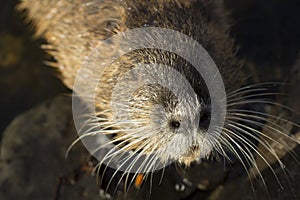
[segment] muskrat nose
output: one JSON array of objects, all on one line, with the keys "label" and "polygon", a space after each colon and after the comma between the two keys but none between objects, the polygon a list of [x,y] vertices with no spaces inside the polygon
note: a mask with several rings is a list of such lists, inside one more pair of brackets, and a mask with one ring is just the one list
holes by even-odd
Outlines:
[{"label": "muskrat nose", "polygon": [[211,113],[209,109],[208,108],[204,108],[206,109],[201,110],[200,114],[199,127],[200,130],[206,130],[204,131],[208,130],[209,125],[210,123]]}]

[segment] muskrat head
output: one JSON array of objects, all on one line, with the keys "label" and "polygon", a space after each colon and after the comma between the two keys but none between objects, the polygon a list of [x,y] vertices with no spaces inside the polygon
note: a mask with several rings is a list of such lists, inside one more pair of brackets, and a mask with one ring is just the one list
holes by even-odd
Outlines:
[{"label": "muskrat head", "polygon": [[177,161],[188,166],[192,162],[206,156],[211,152],[212,148],[206,140],[206,137],[210,122],[210,104],[202,99],[196,98],[189,95],[186,95],[184,99],[180,99],[174,94],[166,89],[163,89],[162,94],[168,96],[165,99],[158,96],[158,100],[161,100],[161,103],[156,105],[153,111],[151,119],[152,124],[151,127],[159,127],[156,136],[158,138],[157,142],[160,148],[157,150],[156,154],[163,160],[169,159],[173,161]]},{"label": "muskrat head", "polygon": [[[118,84],[119,89],[115,94],[115,107],[118,113],[115,119],[116,124],[121,131],[114,136],[122,142],[125,141],[122,149],[137,152],[140,154],[152,154],[164,163],[171,161],[176,161],[188,165],[192,162],[208,155],[212,151],[212,146],[208,138],[206,139],[210,122],[210,107],[209,94],[205,85],[196,75],[188,76],[178,69],[158,64],[146,65],[139,66],[131,70],[123,76],[124,84],[120,80]],[[130,82],[134,80],[135,84]]]}]

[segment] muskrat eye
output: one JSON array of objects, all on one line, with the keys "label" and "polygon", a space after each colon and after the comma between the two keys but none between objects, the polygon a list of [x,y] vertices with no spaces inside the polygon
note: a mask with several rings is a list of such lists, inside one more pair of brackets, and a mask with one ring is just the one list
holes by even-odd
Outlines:
[{"label": "muskrat eye", "polygon": [[178,129],[180,126],[180,122],[175,120],[171,120],[170,122],[170,126],[175,129]]},{"label": "muskrat eye", "polygon": [[205,109],[201,111],[200,119],[199,124],[199,128],[203,130],[207,130],[209,126],[210,122],[210,116],[211,114],[209,110],[207,109]]}]

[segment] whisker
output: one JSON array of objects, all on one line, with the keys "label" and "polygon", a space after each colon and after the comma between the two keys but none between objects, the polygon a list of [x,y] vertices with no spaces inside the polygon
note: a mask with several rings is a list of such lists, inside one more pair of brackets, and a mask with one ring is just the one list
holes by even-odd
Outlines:
[{"label": "whisker", "polygon": [[285,109],[296,114],[300,114],[291,108],[282,104],[271,101],[270,101],[267,99],[262,99],[260,100],[246,100],[238,102],[228,104],[227,106],[229,107],[239,105],[251,104],[256,103],[262,103],[272,105],[274,105]]},{"label": "whisker", "polygon": [[246,173],[249,178],[250,183],[252,187],[251,187],[254,192],[254,187],[250,174],[246,165],[244,162],[244,161],[240,156],[239,154],[234,147],[227,139],[227,138],[232,142],[233,142],[236,147],[237,145],[237,147],[242,154],[246,161],[248,166],[251,166],[251,159],[247,158],[249,156],[241,146],[233,139],[231,137],[227,132],[229,132],[230,134],[231,131],[225,128],[221,127],[218,128],[222,128],[224,135],[225,133],[226,139],[225,137],[221,135],[221,141],[239,160],[245,170]]},{"label": "whisker", "polygon": [[[240,113],[242,112],[255,114],[265,116],[276,120],[285,122],[290,124],[298,128],[300,128],[300,125],[286,119],[270,114],[256,111],[252,110],[235,109],[231,109],[227,110],[227,111],[232,114],[240,112]],[[251,115],[254,116],[256,115]]]},{"label": "whisker", "polygon": [[273,93],[269,92],[271,93],[265,93],[255,94],[251,94],[247,95],[234,98],[229,99],[228,97],[227,100],[228,98],[227,103],[238,102],[245,99],[250,99],[256,97],[261,97],[274,95],[279,96],[287,96],[287,94],[281,93]]},{"label": "whisker", "polygon": [[[280,160],[280,159],[273,148],[272,147],[266,140],[263,140],[259,138],[247,131],[246,131],[243,129],[242,128],[246,128],[247,129],[250,131],[252,131],[258,133],[258,135],[266,137],[270,140],[280,145],[282,145],[282,144],[275,140],[265,135],[261,132],[254,129],[250,127],[245,126],[245,125],[234,122],[230,122],[230,124],[234,126],[234,127],[239,129],[239,131],[243,131],[242,132],[256,140],[262,145],[274,156],[281,166],[283,166],[283,164]],[[237,127],[243,127],[241,128],[239,128]]]},{"label": "whisker", "polygon": [[[283,187],[280,181],[273,168],[270,164],[260,152],[256,149],[254,144],[248,139],[242,135],[239,136],[237,133],[236,135],[233,131],[230,133],[235,134],[236,137],[241,138],[242,138],[243,144],[245,141],[245,144],[251,148],[267,165],[272,172],[278,183],[281,188],[283,189]],[[241,131],[246,134],[250,136],[253,136],[249,132],[242,129],[232,124],[230,124],[228,125],[235,129],[239,131]],[[257,172],[260,171],[257,165],[256,161],[254,161],[255,163],[255,167]],[[272,151],[270,151],[273,155],[275,157],[279,159],[276,154]],[[268,150],[268,146],[263,143],[260,144],[264,145]],[[280,165],[283,166],[282,162],[279,160]],[[261,177],[261,174],[260,175]]]},{"label": "whisker", "polygon": [[[253,142],[249,141],[251,143],[249,144],[247,140],[249,139],[242,137],[244,136],[240,136],[233,131],[226,128],[223,129],[225,129],[233,136],[237,138],[239,140],[237,141],[242,141],[243,143],[247,145],[247,146],[242,147],[232,139],[230,140],[235,143],[234,144],[238,147],[239,151],[243,152],[243,154],[247,157],[245,157],[249,166],[254,166],[254,167],[258,173],[259,176],[262,181],[265,188],[267,191],[267,187],[264,179],[258,167],[254,157],[253,156],[251,152],[248,148],[249,147],[257,153],[258,153],[259,156],[261,156],[259,152],[250,144]],[[251,179],[251,174],[250,176],[249,172],[247,168],[245,168],[247,172],[249,178]],[[270,166],[271,169],[276,177],[277,177],[272,167]],[[247,152],[245,152],[244,148],[245,148]],[[228,134],[227,136],[229,136]],[[230,136],[229,138],[231,138]]]},{"label": "whisker", "polygon": [[263,83],[258,83],[249,85],[242,87],[239,88],[233,91],[227,93],[228,97],[229,96],[231,95],[247,89],[250,89],[261,86],[274,85],[272,86],[277,85],[286,85],[286,83],[282,82],[261,82]]}]

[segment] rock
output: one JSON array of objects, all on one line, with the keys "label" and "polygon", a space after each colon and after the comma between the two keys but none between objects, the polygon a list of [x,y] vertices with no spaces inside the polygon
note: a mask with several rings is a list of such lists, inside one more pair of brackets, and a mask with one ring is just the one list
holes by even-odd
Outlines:
[{"label": "rock", "polygon": [[95,177],[92,177],[89,172],[83,170],[86,165],[88,154],[81,143],[74,146],[68,158],[65,158],[65,154],[68,147],[77,136],[73,121],[71,109],[71,98],[67,97],[58,97],[50,101],[46,102],[16,117],[6,130],[3,136],[1,152],[0,173],[0,199],[60,199],[99,199],[98,190]]}]

